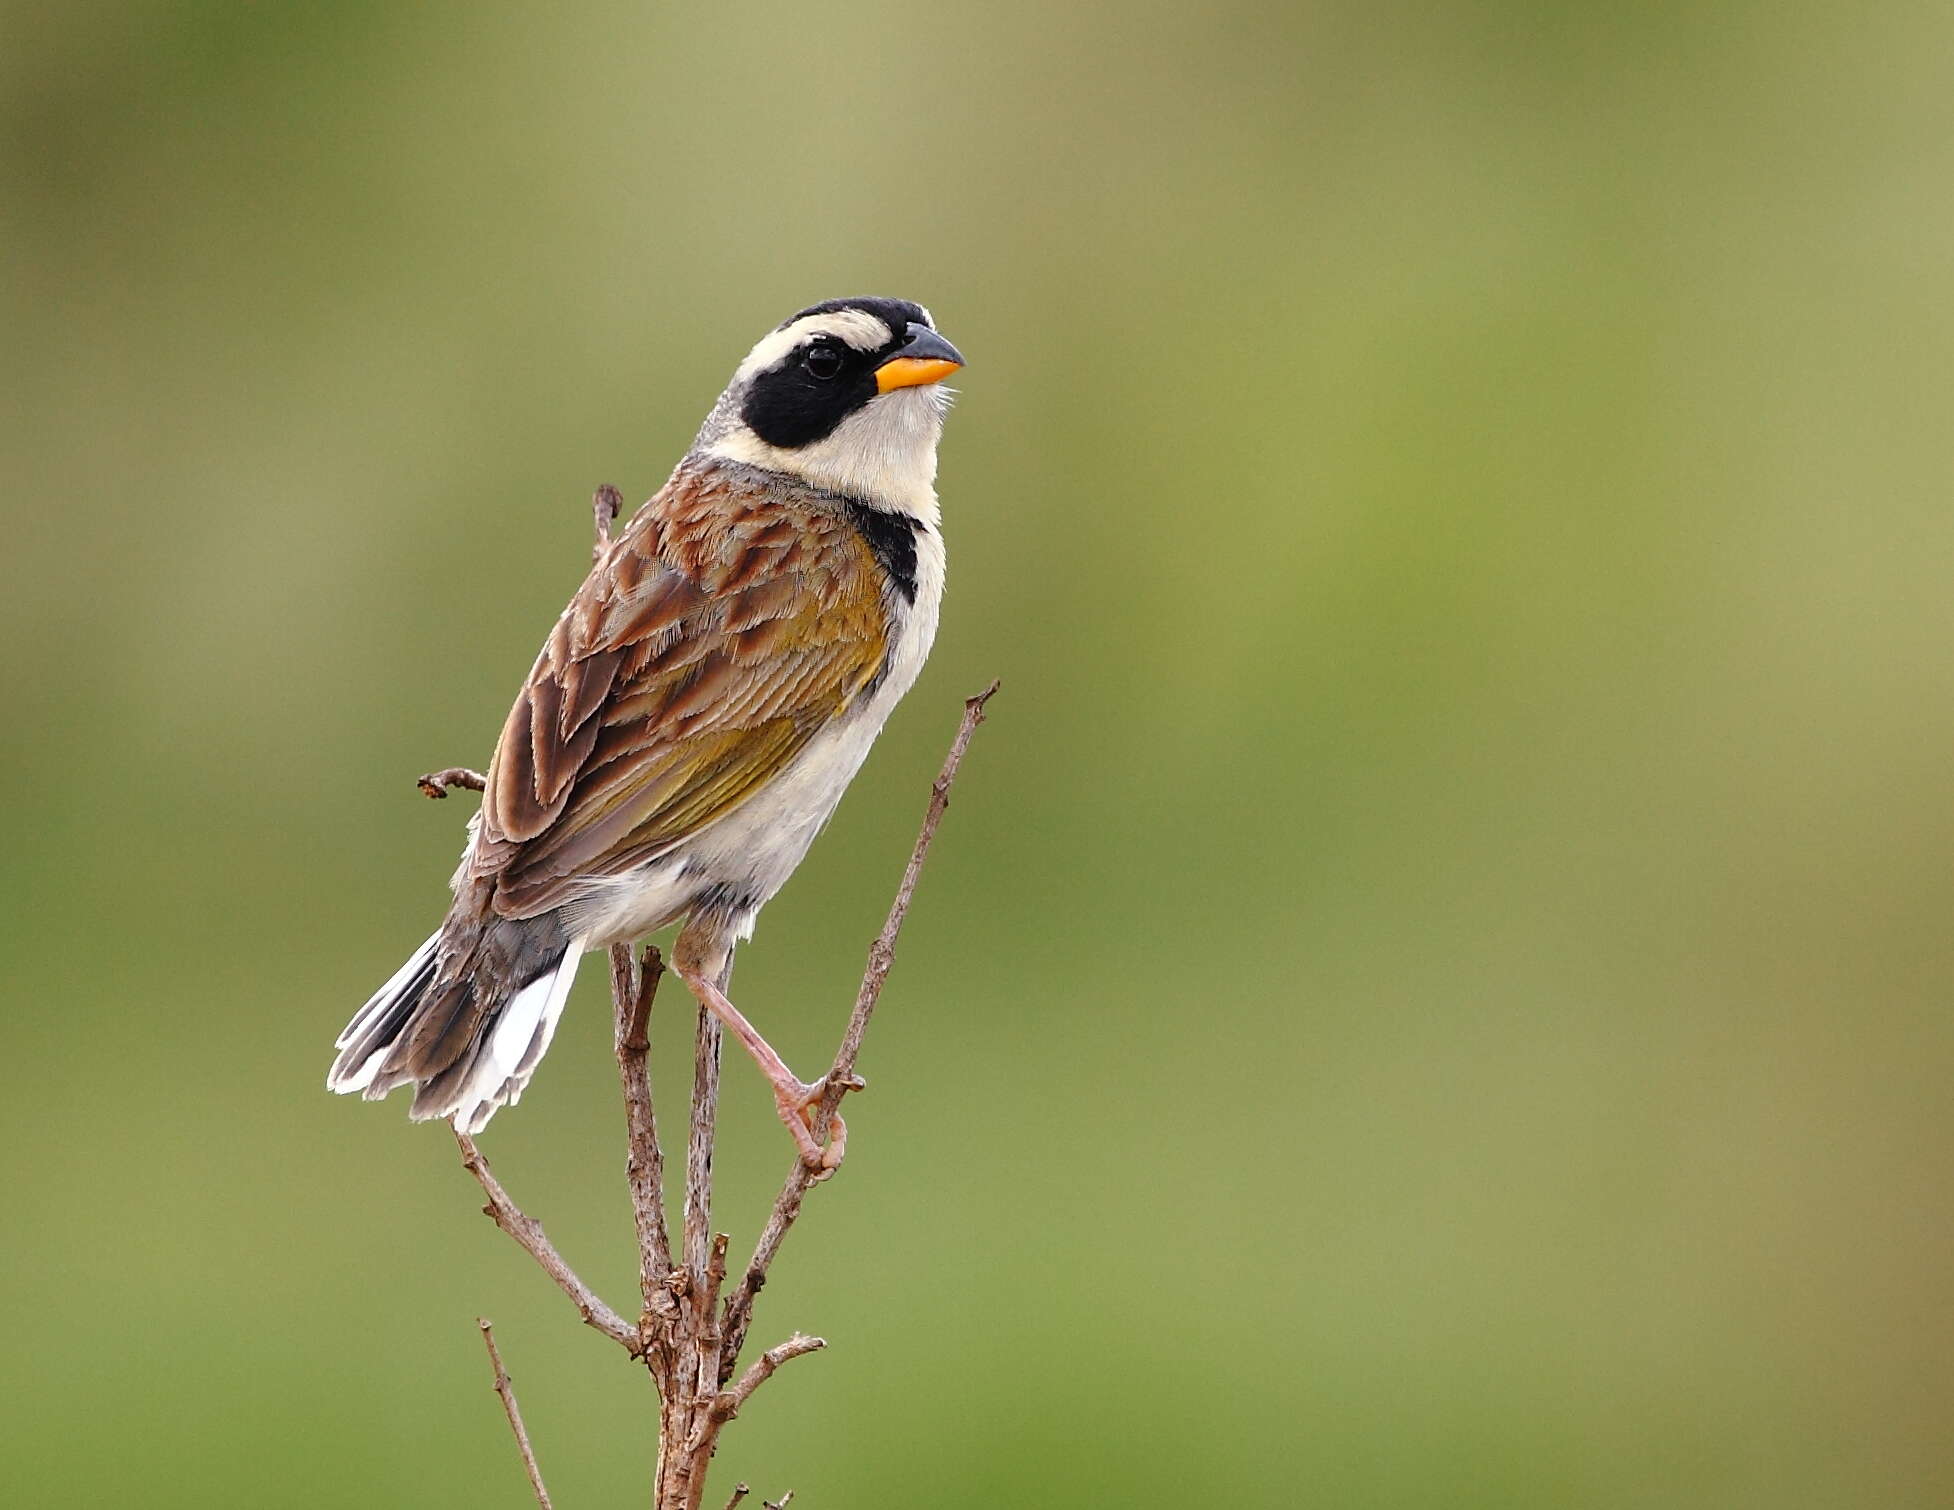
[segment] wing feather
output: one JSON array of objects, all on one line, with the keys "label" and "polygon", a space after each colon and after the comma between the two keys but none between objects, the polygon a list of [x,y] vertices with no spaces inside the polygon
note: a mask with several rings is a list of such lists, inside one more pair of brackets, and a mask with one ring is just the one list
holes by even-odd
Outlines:
[{"label": "wing feather", "polygon": [[677,845],[743,803],[783,771],[809,742],[874,680],[888,652],[888,628],[880,571],[855,528],[817,496],[800,499],[703,469],[681,472],[638,516],[593,571],[552,632],[507,722],[489,773],[472,870],[496,879],[496,906],[504,915],[530,916],[571,900],[582,878],[620,874]]}]

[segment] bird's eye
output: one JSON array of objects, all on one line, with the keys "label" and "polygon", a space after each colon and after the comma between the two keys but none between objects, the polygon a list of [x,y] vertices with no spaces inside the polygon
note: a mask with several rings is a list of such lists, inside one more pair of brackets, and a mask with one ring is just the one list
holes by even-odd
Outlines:
[{"label": "bird's eye", "polygon": [[825,344],[812,347],[803,360],[804,367],[811,376],[823,381],[831,380],[839,374],[843,366],[843,357],[837,348]]}]

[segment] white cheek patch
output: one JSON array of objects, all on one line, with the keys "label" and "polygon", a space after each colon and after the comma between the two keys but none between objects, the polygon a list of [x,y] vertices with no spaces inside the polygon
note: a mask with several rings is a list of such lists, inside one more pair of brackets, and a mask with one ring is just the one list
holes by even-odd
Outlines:
[{"label": "white cheek patch", "polygon": [[893,339],[892,330],[881,319],[860,310],[840,310],[802,317],[782,329],[771,332],[756,345],[738,369],[736,381],[746,380],[777,365],[798,347],[816,335],[830,335],[859,351],[868,352],[880,349]]},{"label": "white cheek patch", "polygon": [[938,445],[950,396],[935,385],[895,390],[847,417],[830,436],[791,450],[766,444],[743,423],[730,426],[705,447],[708,454],[786,474],[877,507],[895,509],[934,524],[939,514],[934,489]]}]

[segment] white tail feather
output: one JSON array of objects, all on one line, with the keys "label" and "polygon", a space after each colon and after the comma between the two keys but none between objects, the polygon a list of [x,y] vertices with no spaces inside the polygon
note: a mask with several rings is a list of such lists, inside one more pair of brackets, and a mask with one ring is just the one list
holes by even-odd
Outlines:
[{"label": "white tail feather", "polygon": [[555,970],[534,980],[509,1001],[460,1092],[453,1118],[455,1127],[472,1134],[483,1130],[497,1109],[518,1099],[554,1034],[581,960],[582,948],[573,943]]},{"label": "white tail feather", "polygon": [[437,932],[419,947],[393,976],[389,978],[355,1015],[335,1041],[335,1047],[342,1051],[328,1075],[328,1089],[342,1094],[363,1090],[369,1085],[382,1059],[392,1047],[392,1033],[379,1034],[380,1042],[361,1047],[359,1043],[394,1006],[401,992],[413,984],[429,965],[441,935]]}]

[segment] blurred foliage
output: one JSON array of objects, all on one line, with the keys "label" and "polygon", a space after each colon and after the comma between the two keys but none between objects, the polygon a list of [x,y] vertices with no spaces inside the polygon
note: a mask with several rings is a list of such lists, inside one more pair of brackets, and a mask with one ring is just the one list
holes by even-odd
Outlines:
[{"label": "blurred foliage", "polygon": [[[1954,695],[1950,411],[1954,24],[1941,6],[1413,4],[296,6],[134,1],[12,8],[0,61],[6,229],[0,772],[13,803],[1,857],[6,1500],[20,1504],[524,1504],[471,1316],[493,1315],[559,1504],[632,1504],[647,1484],[651,1399],[482,1219],[444,1133],[322,1092],[332,1034],[435,921],[471,798],[425,803],[412,775],[485,757],[518,678],[585,563],[591,486],[652,492],[749,342],[799,304],[850,291],[921,298],[971,358],[943,460],[953,579],[936,660],[740,968],[741,1000],[798,1065],[827,1052],[964,693],[1002,675],[870,1045],[847,1173],[819,1196],[763,1305],[756,1341],[801,1326],[834,1346],[782,1375],[729,1435],[718,1473],[817,1506],[1912,1507],[1954,1502],[1948,1314]],[[593,1281],[622,1301],[633,1271],[596,969],[531,1096],[488,1140],[506,1177]],[[748,1241],[786,1151],[757,1080],[729,1065],[725,1220]],[[673,995],[658,1025],[669,1066],[686,1029]]]}]

